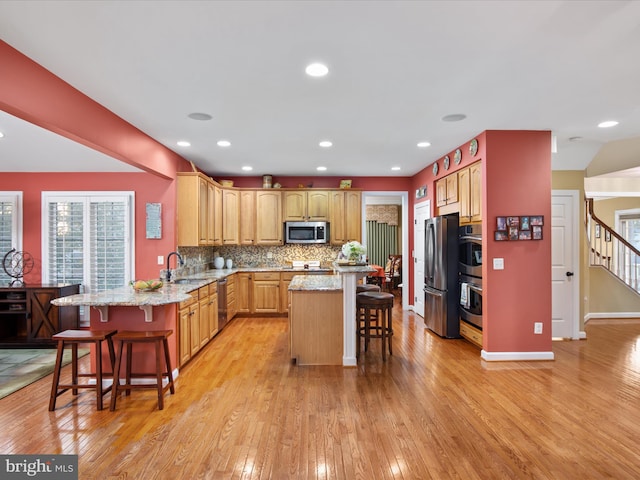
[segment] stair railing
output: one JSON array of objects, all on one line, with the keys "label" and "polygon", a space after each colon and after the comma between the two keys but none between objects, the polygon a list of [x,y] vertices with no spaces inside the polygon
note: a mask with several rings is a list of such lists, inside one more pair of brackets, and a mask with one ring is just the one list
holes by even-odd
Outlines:
[{"label": "stair railing", "polygon": [[585,198],[585,224],[589,246],[589,260],[591,266],[602,266],[635,291],[640,293],[640,253],[637,249],[594,214],[593,207],[593,199]]}]

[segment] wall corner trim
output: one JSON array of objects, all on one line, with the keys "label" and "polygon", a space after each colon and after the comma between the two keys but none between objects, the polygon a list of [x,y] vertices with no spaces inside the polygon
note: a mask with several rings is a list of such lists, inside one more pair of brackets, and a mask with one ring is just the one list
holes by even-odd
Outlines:
[{"label": "wall corner trim", "polygon": [[486,361],[513,361],[554,360],[554,353],[550,351],[551,352],[488,352],[482,349],[481,354],[482,359]]}]

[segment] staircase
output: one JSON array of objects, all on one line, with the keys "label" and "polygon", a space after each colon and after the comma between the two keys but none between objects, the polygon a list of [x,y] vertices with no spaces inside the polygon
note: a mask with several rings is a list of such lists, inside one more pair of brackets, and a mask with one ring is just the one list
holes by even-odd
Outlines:
[{"label": "staircase", "polygon": [[589,260],[591,266],[600,266],[605,268],[612,274],[636,292],[640,293],[640,253],[637,249],[611,228],[600,220],[593,212],[593,199],[587,198],[585,202],[585,224],[589,246]]}]

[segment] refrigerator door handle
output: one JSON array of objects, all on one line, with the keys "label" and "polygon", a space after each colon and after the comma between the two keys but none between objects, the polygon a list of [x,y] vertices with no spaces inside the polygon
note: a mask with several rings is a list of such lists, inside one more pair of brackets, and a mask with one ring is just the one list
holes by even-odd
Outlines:
[{"label": "refrigerator door handle", "polygon": [[428,286],[425,286],[424,288],[424,292],[434,296],[441,297],[443,297],[445,293],[444,291],[439,291],[441,290],[434,289]]}]

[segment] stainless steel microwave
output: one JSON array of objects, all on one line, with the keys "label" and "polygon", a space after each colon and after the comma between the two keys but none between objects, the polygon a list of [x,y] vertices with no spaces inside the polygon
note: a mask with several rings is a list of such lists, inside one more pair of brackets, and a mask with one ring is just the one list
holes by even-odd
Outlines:
[{"label": "stainless steel microwave", "polygon": [[285,242],[291,244],[322,244],[329,243],[329,222],[285,222],[285,230],[284,232]]}]

